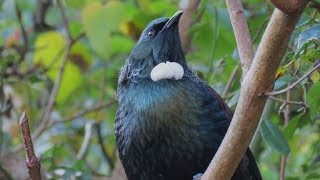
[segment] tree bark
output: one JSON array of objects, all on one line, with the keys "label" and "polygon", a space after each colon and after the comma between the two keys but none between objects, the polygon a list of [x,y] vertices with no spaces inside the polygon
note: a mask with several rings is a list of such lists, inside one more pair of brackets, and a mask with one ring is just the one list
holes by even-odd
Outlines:
[{"label": "tree bark", "polygon": [[[267,96],[260,96],[261,93],[268,91],[272,88],[274,82],[277,69],[284,55],[288,45],[289,39],[301,14],[302,10],[291,14],[287,14],[277,9],[275,9],[258,48],[250,69],[244,77],[241,87],[240,98],[230,126],[222,143],[217,152],[203,176],[201,180],[224,179],[230,179],[234,173],[246,150],[253,136],[258,124],[267,99]],[[306,3],[304,3],[300,9],[303,9]]]}]

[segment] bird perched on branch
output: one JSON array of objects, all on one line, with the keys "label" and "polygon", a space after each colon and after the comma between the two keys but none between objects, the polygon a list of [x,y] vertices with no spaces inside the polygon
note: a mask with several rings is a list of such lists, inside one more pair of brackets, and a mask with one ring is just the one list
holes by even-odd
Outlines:
[{"label": "bird perched on branch", "polygon": [[[214,90],[193,74],[186,62],[180,43],[178,31],[178,23],[183,11],[179,11],[170,18],[160,18],[149,23],[142,33],[140,38],[124,65],[120,73],[117,95],[119,103],[115,124],[116,141],[120,157],[126,173],[129,180],[185,180],[192,179],[194,175],[205,171],[223,139],[232,118],[232,113],[220,96]],[[244,180],[249,179],[262,179],[254,158],[249,149],[248,149],[236,171],[232,179]]]}]

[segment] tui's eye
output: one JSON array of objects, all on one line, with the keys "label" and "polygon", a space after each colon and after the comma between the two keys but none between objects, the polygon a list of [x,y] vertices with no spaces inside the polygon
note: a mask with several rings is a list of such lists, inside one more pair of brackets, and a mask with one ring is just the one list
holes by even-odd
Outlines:
[{"label": "tui's eye", "polygon": [[153,38],[155,34],[155,31],[156,30],[152,29],[148,31],[147,35],[149,38]]}]

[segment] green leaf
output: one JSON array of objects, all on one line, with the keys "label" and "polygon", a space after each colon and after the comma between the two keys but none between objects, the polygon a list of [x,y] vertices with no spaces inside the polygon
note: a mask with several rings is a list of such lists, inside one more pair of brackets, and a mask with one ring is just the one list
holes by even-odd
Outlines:
[{"label": "green leaf", "polygon": [[82,13],[82,22],[87,36],[90,44],[95,51],[101,56],[105,58],[109,58],[112,54],[112,49],[113,45],[111,36],[113,32],[119,31],[120,25],[132,15],[133,11],[130,11],[130,6],[124,4],[118,1],[111,1],[104,5],[100,3],[92,3],[87,5],[84,9]]},{"label": "green leaf", "polygon": [[[35,45],[34,63],[49,68],[47,72],[48,77],[53,81],[56,79],[62,59],[64,55],[65,51],[65,39],[60,33],[53,31],[42,34],[38,36],[36,40]],[[67,63],[65,67],[63,77],[57,97],[57,103],[59,104],[64,103],[71,93],[79,87],[83,82],[83,72],[80,70],[85,70],[89,65],[91,61],[91,57],[84,45],[78,42],[72,46],[70,53],[70,58]]]},{"label": "green leaf", "polygon": [[261,122],[261,134],[263,139],[270,147],[274,149],[280,153],[284,155],[288,155],[290,151],[290,148],[287,142],[279,128],[276,126],[270,121],[266,119]]},{"label": "green leaf", "polygon": [[134,45],[134,41],[130,38],[124,37],[126,36],[115,35],[113,37],[112,35],[111,42],[112,46],[111,51],[113,53],[125,53],[130,51]]},{"label": "green leaf", "polygon": [[65,0],[66,5],[69,7],[77,9],[81,8],[85,5],[87,0]]},{"label": "green leaf", "polygon": [[315,39],[320,40],[320,25],[317,25],[313,26],[303,31],[299,36],[298,40],[298,44],[297,49],[300,49],[304,44],[309,42],[311,39]]},{"label": "green leaf", "polygon": [[313,119],[319,115],[320,109],[320,98],[319,94],[320,90],[320,82],[315,83],[310,89],[307,94],[307,100],[309,105],[310,111],[310,115],[312,119]]},{"label": "green leaf", "polygon": [[320,179],[320,174],[318,173],[313,172],[313,173],[308,174],[308,177],[307,175],[306,180],[315,180]]},{"label": "green leaf", "polygon": [[287,126],[285,128],[283,132],[284,136],[285,137],[287,141],[291,141],[290,140],[298,126],[299,121],[301,118],[301,116],[296,116],[292,119],[291,119]]}]

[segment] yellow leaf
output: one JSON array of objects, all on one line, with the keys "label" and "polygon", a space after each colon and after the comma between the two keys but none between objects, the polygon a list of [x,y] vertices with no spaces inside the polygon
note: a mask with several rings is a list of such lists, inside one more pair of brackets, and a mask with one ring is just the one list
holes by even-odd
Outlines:
[{"label": "yellow leaf", "polygon": [[[34,63],[43,66],[48,69],[47,74],[49,78],[53,81],[56,79],[62,59],[64,56],[66,43],[65,45],[65,38],[58,32],[54,31],[50,31],[42,34],[38,36],[35,42],[35,48],[36,50],[34,54]],[[87,67],[91,61],[89,54],[84,47],[84,46],[79,43],[75,43],[71,49],[70,55],[71,59],[69,59],[65,67],[63,76],[59,91],[57,97],[57,103],[60,104],[65,102],[70,95],[72,93],[81,85],[84,77],[82,72],[80,71],[81,67],[79,69],[78,61],[71,60],[72,58],[72,54],[77,54],[81,57],[83,62],[87,63]]]},{"label": "yellow leaf", "polygon": [[285,72],[286,68],[285,66],[281,66],[281,68],[280,66],[276,74],[276,79],[277,79],[283,76]]},{"label": "yellow leaf", "polygon": [[309,75],[311,81],[315,84],[315,83],[319,82],[320,78],[320,74],[319,71],[314,71],[311,75],[310,73],[310,77]]}]

